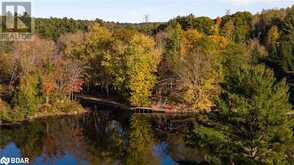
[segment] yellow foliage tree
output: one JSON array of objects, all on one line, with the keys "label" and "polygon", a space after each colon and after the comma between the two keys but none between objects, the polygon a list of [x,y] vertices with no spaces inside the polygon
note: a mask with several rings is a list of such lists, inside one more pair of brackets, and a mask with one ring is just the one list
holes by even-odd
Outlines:
[{"label": "yellow foliage tree", "polygon": [[214,106],[213,100],[218,94],[218,84],[222,79],[222,69],[220,61],[221,55],[221,51],[220,50],[225,48],[228,44],[227,40],[223,37],[214,35],[209,37],[199,34],[194,31],[187,31],[186,37],[184,46],[186,46],[182,58],[178,60],[178,65],[176,72],[178,76],[181,83],[178,83],[179,88],[182,92],[182,97],[186,104],[191,105],[193,109],[200,110],[210,110],[212,106]]},{"label": "yellow foliage tree", "polygon": [[266,41],[266,45],[269,49],[273,48],[276,44],[278,40],[280,37],[280,35],[279,30],[277,26],[272,26],[270,30],[268,31]]},{"label": "yellow foliage tree", "polygon": [[127,85],[131,95],[129,100],[131,104],[137,106],[141,106],[148,105],[150,102],[149,96],[150,97],[152,93],[152,89],[156,82],[156,77],[155,73],[157,70],[158,65],[160,61],[160,53],[155,47],[155,43],[153,39],[142,34],[137,34],[132,37],[129,43],[127,50],[127,74],[128,80]]},{"label": "yellow foliage tree", "polygon": [[89,66],[88,72],[90,80],[89,84],[93,87],[99,86],[106,90],[107,94],[112,87],[123,96],[128,97],[128,101],[135,106],[139,106],[148,105],[150,102],[149,98],[151,95],[152,89],[155,84],[156,80],[155,72],[157,71],[157,67],[160,61],[160,54],[155,45],[155,41],[151,38],[140,33],[126,30],[118,30],[114,32],[110,32],[107,28],[98,24],[91,25],[88,33],[80,34],[79,33],[70,35],[60,39],[64,49],[64,53],[75,58],[83,61],[84,65]]},{"label": "yellow foliage tree", "polygon": [[213,43],[214,44],[216,45],[217,49],[221,49],[222,50],[226,48],[229,44],[229,43],[228,39],[222,36],[218,35],[212,35],[210,36],[209,37],[209,38]]},{"label": "yellow foliage tree", "polygon": [[188,53],[192,48],[193,50],[193,47],[197,45],[198,41],[203,37],[203,34],[199,32],[195,29],[192,29],[184,32],[183,42],[181,44],[181,49],[182,47],[180,54],[181,52],[181,56],[183,56]]}]

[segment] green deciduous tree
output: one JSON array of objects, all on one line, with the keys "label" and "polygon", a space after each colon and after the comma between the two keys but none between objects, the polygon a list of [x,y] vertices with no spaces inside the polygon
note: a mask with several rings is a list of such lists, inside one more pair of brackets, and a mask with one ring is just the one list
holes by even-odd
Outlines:
[{"label": "green deciduous tree", "polygon": [[38,88],[40,81],[39,83],[39,79],[38,75],[23,75],[20,80],[20,82],[17,90],[14,96],[14,104],[17,110],[22,112],[26,118],[32,115],[37,110],[39,105],[40,105],[41,101],[40,93],[40,89]]},{"label": "green deciduous tree", "polygon": [[173,24],[169,25],[167,29],[166,30],[167,35],[166,40],[165,50],[163,59],[167,62],[167,64],[165,69],[169,70],[169,72],[172,72],[175,62],[180,56],[182,48],[183,35],[183,31],[180,24],[178,23],[174,24],[173,26]]},{"label": "green deciduous tree", "polygon": [[221,33],[222,35],[230,39],[231,40],[233,40],[233,36],[235,28],[234,23],[232,20],[230,20],[226,22],[223,26]]},{"label": "green deciduous tree", "polygon": [[234,16],[235,31],[234,40],[238,43],[240,43],[245,41],[250,37],[251,27],[252,16],[251,13],[247,12],[237,12]]}]

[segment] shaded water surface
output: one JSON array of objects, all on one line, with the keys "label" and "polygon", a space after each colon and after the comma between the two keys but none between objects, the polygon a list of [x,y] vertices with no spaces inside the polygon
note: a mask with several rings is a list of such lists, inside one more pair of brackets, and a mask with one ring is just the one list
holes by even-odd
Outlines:
[{"label": "shaded water surface", "polygon": [[186,130],[193,122],[189,116],[181,116],[158,114],[131,114],[127,112],[119,110],[105,110],[97,109],[95,112],[78,116],[49,118],[35,121],[19,126],[2,127],[0,134],[1,139],[0,144],[0,157],[4,156],[9,157],[30,157],[30,164],[43,165],[118,165],[122,164],[149,165],[164,165],[183,164],[180,162],[185,162],[201,160],[201,156],[197,151],[186,146],[184,142],[184,135]]}]

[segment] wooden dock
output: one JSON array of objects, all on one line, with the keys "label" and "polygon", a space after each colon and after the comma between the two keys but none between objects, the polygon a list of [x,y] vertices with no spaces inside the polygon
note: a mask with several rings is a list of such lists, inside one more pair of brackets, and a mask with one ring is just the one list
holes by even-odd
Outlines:
[{"label": "wooden dock", "polygon": [[136,113],[163,113],[167,112],[163,109],[158,109],[147,107],[133,107],[129,109]]},{"label": "wooden dock", "polygon": [[124,110],[129,110],[130,108],[130,107],[124,104],[119,103],[115,101],[105,99],[101,98],[99,98],[88,96],[77,95],[76,98],[80,100],[85,101],[92,103],[104,104],[112,106],[116,108],[116,107]]},{"label": "wooden dock", "polygon": [[88,102],[95,104],[96,103],[101,104],[105,104],[110,106],[114,106],[112,107],[117,108],[125,110],[129,110],[135,113],[165,113],[165,110],[163,109],[158,109],[147,107],[131,107],[127,105],[119,103],[115,101],[105,99],[101,98],[99,98],[88,96],[76,95],[75,97],[80,100]]}]

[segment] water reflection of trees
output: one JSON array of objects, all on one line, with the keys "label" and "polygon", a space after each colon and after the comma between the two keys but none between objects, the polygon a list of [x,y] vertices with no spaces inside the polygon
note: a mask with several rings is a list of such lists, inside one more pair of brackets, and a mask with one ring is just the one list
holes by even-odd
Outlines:
[{"label": "water reflection of trees", "polygon": [[86,149],[85,144],[83,138],[82,128],[80,127],[79,118],[75,117],[70,117],[72,118],[64,118],[58,121],[59,122],[52,121],[48,121],[48,120],[45,122],[46,128],[44,131],[44,136],[42,137],[43,145],[42,155],[45,161],[51,161],[62,157],[67,154],[74,155],[77,159],[78,157],[77,161],[81,161],[86,159]]},{"label": "water reflection of trees", "polygon": [[75,157],[77,161],[82,161],[86,160],[92,164],[112,164],[121,160],[126,156],[128,144],[128,115],[115,116],[110,112],[106,112],[100,113],[99,112],[77,117],[49,118],[45,120],[36,121],[14,129],[8,128],[1,128],[1,148],[13,141],[21,151],[24,156],[28,156],[32,160],[41,156],[44,163],[53,164],[57,160],[63,158],[67,153]]},{"label": "water reflection of trees", "polygon": [[[23,156],[28,156],[32,160],[41,156],[44,163],[53,164],[56,160],[61,159],[67,155],[73,156],[79,165],[87,162],[90,164],[113,164],[142,165],[140,164],[153,165],[160,164],[160,155],[156,155],[154,148],[155,144],[159,144],[164,140],[167,145],[164,152],[176,161],[196,160],[200,159],[198,151],[187,148],[184,144],[185,142],[184,136],[187,128],[192,121],[182,118],[161,116],[161,118],[150,116],[135,114],[131,115],[127,113],[118,114],[117,112],[106,111],[108,112],[98,112],[87,115],[72,117],[50,118],[43,120],[36,121],[14,129],[1,129],[1,148],[12,141],[21,149]],[[161,127],[164,125],[168,127]]]},{"label": "water reflection of trees", "polygon": [[75,118],[70,118],[63,118],[58,120],[51,118],[45,120],[37,121],[15,129],[1,129],[1,139],[6,139],[3,141],[1,140],[1,147],[9,143],[10,142],[14,142],[21,151],[23,156],[27,156],[32,160],[41,155],[46,163],[53,163],[49,161],[53,161],[63,157],[65,154],[69,154],[73,155],[78,158],[77,161],[86,159],[85,154],[83,147],[84,146],[82,138],[83,138],[81,130],[79,126],[79,121]]},{"label": "water reflection of trees", "polygon": [[127,152],[125,159],[125,164],[132,165],[137,165],[160,164],[158,158],[156,158],[153,154],[153,149],[152,147],[154,143],[154,139],[153,134],[151,127],[151,124],[147,117],[142,115],[137,115],[135,114],[131,117],[130,122],[130,126],[128,139]]},{"label": "water reflection of trees", "polygon": [[1,134],[0,142],[1,148],[4,148],[4,146],[12,142],[14,142],[19,149],[20,147],[20,149],[24,156],[28,157],[33,158],[41,154],[42,150],[41,146],[43,146],[42,141],[43,131],[45,127],[41,124],[38,124],[34,125],[28,125],[24,127],[14,128],[1,128]]},{"label": "water reflection of trees", "polygon": [[114,121],[109,120],[108,116],[104,116],[100,114],[92,114],[95,116],[68,117],[57,119],[55,118],[38,121],[13,129],[1,129],[1,148],[10,142],[14,142],[21,151],[23,155],[31,158],[31,160],[41,156],[46,163],[53,164],[54,161],[63,157],[67,154],[73,155],[76,159],[78,163],[85,160],[94,164],[100,164],[112,162],[118,157],[115,155],[120,153],[117,149],[121,144],[122,139],[120,133],[126,131],[121,131],[120,125]]},{"label": "water reflection of trees", "polygon": [[124,118],[114,119],[111,112],[105,112],[101,113],[95,113],[91,116],[87,118],[86,122],[83,123],[83,125],[85,140],[87,144],[88,150],[91,154],[89,154],[89,160],[94,164],[102,164],[102,162],[105,164],[110,164],[123,157],[126,142],[127,138],[126,130],[127,128],[127,124],[124,120]]},{"label": "water reflection of trees", "polygon": [[155,135],[157,140],[161,140],[156,143],[160,144],[164,144],[164,148],[160,150],[162,155],[169,155],[176,163],[183,164],[188,164],[200,162],[204,159],[205,154],[199,151],[198,149],[192,148],[186,145],[186,135],[190,132],[190,128],[192,128],[194,124],[202,120],[204,116],[199,115],[195,116],[182,114],[184,115],[174,115],[170,116],[164,115],[152,115],[153,120],[153,127],[156,131]]}]

